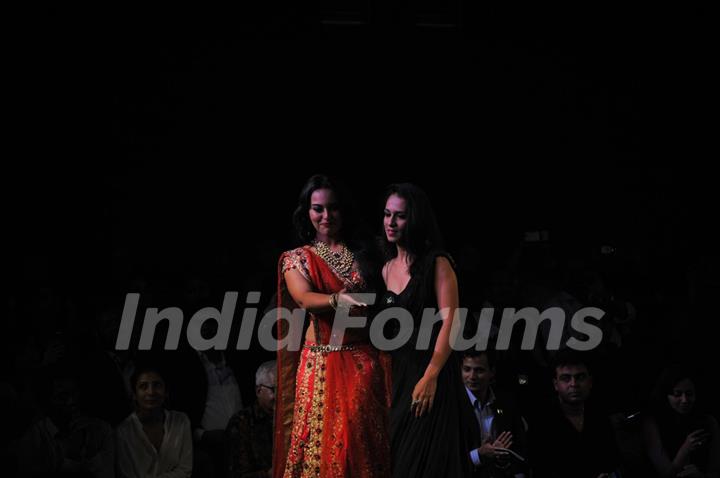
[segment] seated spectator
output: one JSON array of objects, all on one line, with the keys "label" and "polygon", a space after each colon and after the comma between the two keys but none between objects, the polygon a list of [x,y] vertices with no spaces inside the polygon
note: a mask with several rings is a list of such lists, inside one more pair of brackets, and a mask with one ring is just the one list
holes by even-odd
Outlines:
[{"label": "seated spectator", "polygon": [[94,379],[92,384],[86,384],[88,389],[96,395],[96,400],[89,404],[93,414],[107,421],[114,427],[124,420],[133,409],[133,394],[130,384],[130,379],[134,370],[134,350],[117,350],[115,346],[120,327],[121,310],[109,308],[99,312],[95,318],[89,347],[78,352],[79,358],[83,361],[84,367]]},{"label": "seated spectator", "polygon": [[[196,351],[196,363],[193,369],[193,383],[201,389],[197,391],[199,400],[197,404],[202,404],[202,414],[199,423],[192,423],[197,462],[196,475],[211,477],[219,477],[227,467],[227,458],[225,454],[225,431],[232,416],[242,408],[242,399],[234,368],[234,364],[230,362],[231,356],[220,350],[211,349],[203,352]],[[202,325],[202,336],[211,337],[217,333],[217,321],[209,320]]]},{"label": "seated spectator", "polygon": [[703,413],[696,404],[696,394],[695,381],[688,370],[676,366],[665,369],[654,390],[650,410],[644,421],[643,425],[646,447],[650,461],[661,477],[720,477],[720,439],[717,420],[713,416]]},{"label": "seated spectator", "polygon": [[569,349],[563,349],[556,354],[553,368],[554,374],[553,383],[556,396],[548,406],[538,408],[538,417],[531,423],[530,448],[533,458],[532,463],[536,478],[552,477],[585,478],[612,477],[619,469],[619,455],[613,431],[608,416],[589,400],[593,384],[593,380],[585,359],[581,354]]},{"label": "seated spectator", "polygon": [[184,413],[165,409],[164,404],[169,392],[163,376],[157,367],[138,365],[131,379],[131,384],[134,391],[135,412],[128,416],[117,428],[117,475],[122,478],[145,478],[152,477],[175,478],[186,478],[191,476],[192,466],[192,437],[189,419]]},{"label": "seated spectator", "polygon": [[[225,431],[231,417],[241,409],[243,405],[237,378],[243,365],[237,354],[212,348],[205,351],[198,351],[188,343],[183,343],[177,350],[166,353],[163,360],[173,364],[167,379],[174,384],[173,408],[187,414],[191,422],[194,454],[193,477],[198,478],[213,478],[222,476],[227,468],[227,458],[225,454]],[[214,337],[219,329],[216,320],[207,320],[202,324],[200,334],[204,337]]]},{"label": "seated spectator", "polygon": [[[479,446],[470,452],[470,457],[476,468],[474,476],[485,478],[506,477],[524,477],[526,455],[525,424],[512,399],[492,386],[495,378],[495,357],[492,351],[471,351],[464,353],[461,371],[463,381],[477,420],[480,439]],[[513,458],[505,449],[511,449],[523,459]]]},{"label": "seated spectator", "polygon": [[80,408],[79,380],[66,370],[50,372],[56,376],[48,378],[49,390],[49,400],[33,424],[20,440],[19,449],[20,473],[27,476],[77,476],[101,478],[114,478],[114,447],[112,431],[109,424],[101,420],[86,415]]},{"label": "seated spectator", "polygon": [[272,467],[273,416],[275,403],[276,373],[276,361],[272,360],[261,364],[256,373],[256,402],[251,406],[240,411],[232,417],[226,431],[229,462],[229,477],[234,478],[263,478],[272,476]]},{"label": "seated spectator", "polygon": [[12,384],[0,380],[0,422],[3,426],[0,430],[0,462],[5,464],[4,471],[11,476],[17,475],[17,445],[19,437],[21,419],[22,415],[19,405],[19,398],[15,389]]}]

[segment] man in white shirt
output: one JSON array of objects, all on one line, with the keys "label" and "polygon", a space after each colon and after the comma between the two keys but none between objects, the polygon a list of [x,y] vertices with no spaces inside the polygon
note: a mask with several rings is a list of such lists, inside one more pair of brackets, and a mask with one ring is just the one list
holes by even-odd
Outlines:
[{"label": "man in white shirt", "polygon": [[216,476],[226,470],[225,443],[225,430],[230,420],[243,406],[239,386],[233,370],[227,363],[225,353],[221,351],[210,350],[203,352],[196,352],[203,367],[207,383],[207,391],[204,409],[199,425],[193,432],[196,444],[198,460],[202,460],[198,467],[205,473]]}]

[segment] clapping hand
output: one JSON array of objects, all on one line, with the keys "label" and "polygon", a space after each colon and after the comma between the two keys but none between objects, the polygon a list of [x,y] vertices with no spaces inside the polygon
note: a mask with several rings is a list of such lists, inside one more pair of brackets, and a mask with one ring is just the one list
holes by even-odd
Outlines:
[{"label": "clapping hand", "polygon": [[491,439],[486,440],[478,450],[481,458],[490,459],[499,459],[501,460],[507,456],[507,452],[501,449],[511,448],[512,442],[512,433],[508,431],[500,433],[496,440],[491,442]]}]

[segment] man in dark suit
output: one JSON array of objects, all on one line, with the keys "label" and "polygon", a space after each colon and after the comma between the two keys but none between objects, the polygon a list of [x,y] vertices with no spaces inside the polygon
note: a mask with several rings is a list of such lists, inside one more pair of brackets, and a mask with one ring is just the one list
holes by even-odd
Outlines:
[{"label": "man in dark suit", "polygon": [[613,430],[607,414],[601,404],[589,400],[593,384],[593,380],[586,356],[571,349],[565,349],[555,353],[553,369],[553,384],[556,395],[549,403],[537,407],[538,415],[532,423],[533,431],[531,447],[534,457],[533,462],[534,476],[540,478],[609,478],[615,476],[620,464],[620,458]]},{"label": "man in dark suit", "polygon": [[504,478],[509,477],[524,478],[527,467],[525,462],[526,456],[526,425],[513,400],[510,396],[492,386],[495,376],[495,366],[494,353],[490,351],[475,351],[471,350],[464,353],[461,372],[469,400],[477,420],[479,440],[476,447],[470,451],[470,457],[475,467],[475,476],[485,478]]},{"label": "man in dark suit", "polygon": [[277,378],[276,370],[277,364],[275,360],[262,363],[256,372],[256,403],[236,413],[231,419],[225,432],[226,436],[225,441],[227,449],[229,478],[264,478],[272,476],[273,419]]}]

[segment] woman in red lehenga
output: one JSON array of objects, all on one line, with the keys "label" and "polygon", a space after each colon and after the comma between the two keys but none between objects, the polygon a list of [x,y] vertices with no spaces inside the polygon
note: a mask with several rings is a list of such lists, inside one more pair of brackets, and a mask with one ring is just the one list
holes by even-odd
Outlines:
[{"label": "woman in red lehenga", "polygon": [[[294,220],[298,232],[309,244],[281,255],[278,299],[279,305],[292,308],[299,306],[307,311],[310,319],[302,351],[292,352],[284,349],[278,350],[278,385],[276,401],[273,477],[390,477],[389,417],[389,368],[386,363],[387,358],[369,344],[367,329],[348,329],[339,345],[329,345],[334,315],[336,308],[347,307],[366,313],[364,305],[352,294],[367,290],[370,267],[362,250],[345,244],[341,239],[341,231],[350,231],[349,218],[342,191],[325,176],[316,175],[310,178],[301,192]],[[287,327],[287,322],[278,320],[278,335],[284,337]]]}]

